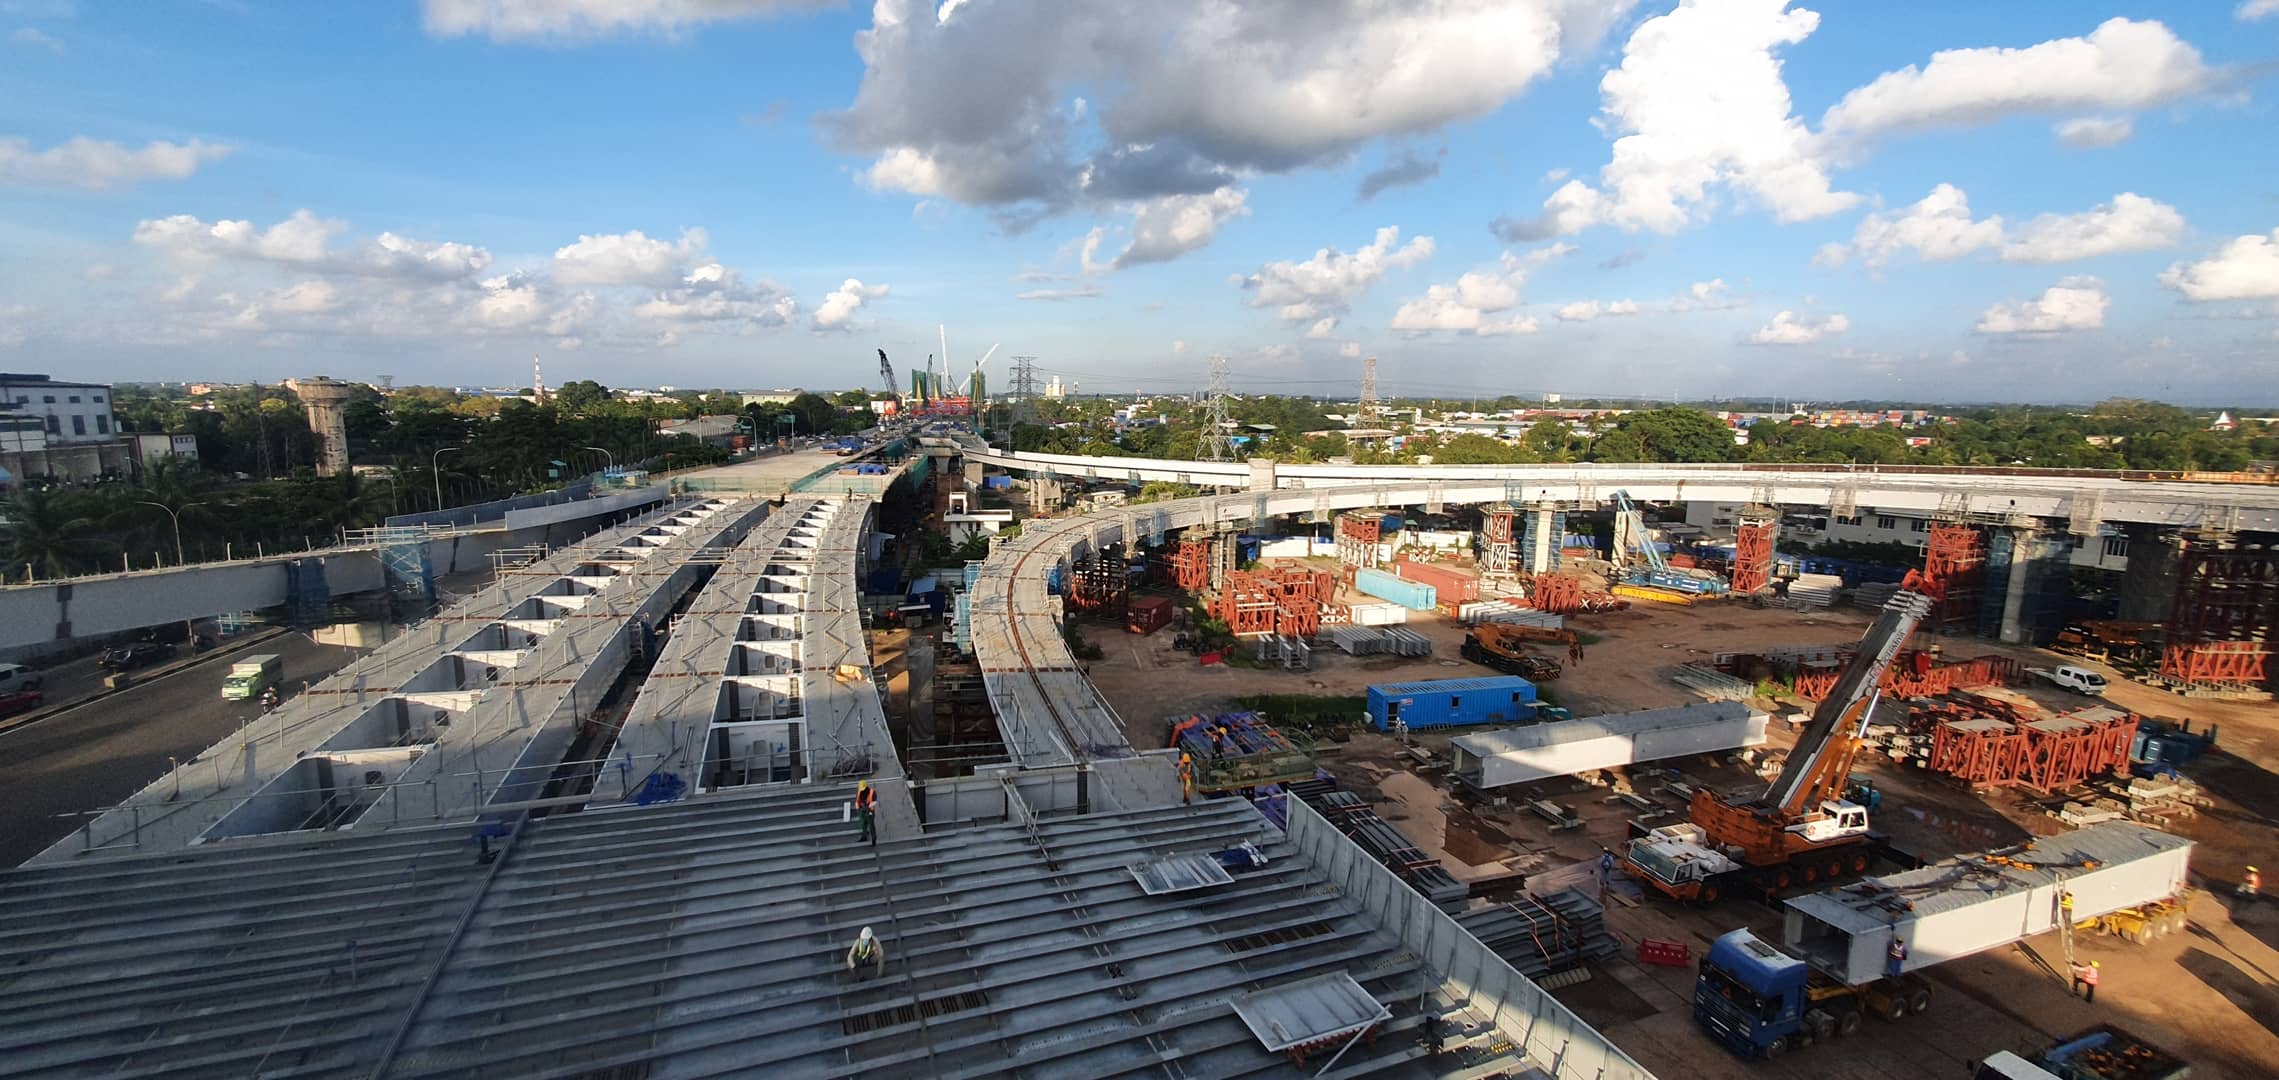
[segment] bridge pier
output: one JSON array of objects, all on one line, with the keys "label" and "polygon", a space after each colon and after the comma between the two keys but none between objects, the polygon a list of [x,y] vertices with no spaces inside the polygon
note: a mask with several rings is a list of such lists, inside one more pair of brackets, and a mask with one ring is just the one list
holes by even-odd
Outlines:
[{"label": "bridge pier", "polygon": [[2174,606],[2182,549],[2180,534],[2149,523],[2131,523],[2121,526],[2129,547],[2121,583],[2117,618],[2124,621],[2163,622],[2168,619]]},{"label": "bridge pier", "polygon": [[1249,460],[1250,472],[1249,490],[1269,492],[1276,490],[1278,480],[1276,462],[1272,459],[1254,458]]},{"label": "bridge pier", "polygon": [[2010,557],[1998,632],[1999,640],[2006,644],[2022,644],[2026,638],[2023,623],[2023,614],[2033,552],[2039,545],[2038,531],[2032,526],[2006,528],[2010,544]]}]

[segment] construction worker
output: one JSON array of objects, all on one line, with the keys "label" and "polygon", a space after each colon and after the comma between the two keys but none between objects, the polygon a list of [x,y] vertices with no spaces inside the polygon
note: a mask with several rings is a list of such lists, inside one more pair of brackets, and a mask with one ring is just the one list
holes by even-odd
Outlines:
[{"label": "construction worker", "polygon": [[2074,964],[2072,974],[2072,991],[2083,995],[2085,1002],[2093,1003],[2101,972],[2099,962],[2091,961],[2085,964],[2078,962]]},{"label": "construction worker", "polygon": [[1194,765],[1191,755],[1185,751],[1181,751],[1177,767],[1177,771],[1183,794],[1183,804],[1191,804],[1195,789]]},{"label": "construction worker", "polygon": [[867,780],[858,782],[855,798],[855,808],[860,824],[862,841],[875,846],[876,839],[875,832],[876,795]]},{"label": "construction worker", "polygon": [[1583,656],[1583,647],[1580,640],[1570,640],[1568,652],[1570,664],[1579,666]]},{"label": "construction worker", "polygon": [[2235,887],[2235,896],[2251,899],[2259,898],[2260,892],[2260,872],[2256,866],[2246,866],[2241,879]]},{"label": "construction worker", "polygon": [[[871,927],[865,926],[861,930],[857,939],[847,952],[846,965],[849,971],[857,974],[857,981],[863,981],[873,975],[883,975],[884,954],[883,947],[876,939]],[[860,970],[863,965],[869,965],[871,969],[867,974]]]},{"label": "construction worker", "polygon": [[1908,949],[1904,939],[1895,934],[1887,949],[1886,963],[1887,977],[1896,978],[1902,974],[1908,955]]}]

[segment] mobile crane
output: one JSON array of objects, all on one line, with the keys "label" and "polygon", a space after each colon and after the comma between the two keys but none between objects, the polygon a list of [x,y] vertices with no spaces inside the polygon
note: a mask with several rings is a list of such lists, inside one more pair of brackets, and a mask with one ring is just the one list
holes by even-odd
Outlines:
[{"label": "mobile crane", "polygon": [[1657,892],[1684,902],[1713,903],[1738,886],[1764,892],[1866,871],[1873,856],[1887,852],[1887,838],[1870,830],[1867,808],[1846,798],[1852,766],[1880,691],[1881,677],[1944,591],[1939,581],[1912,570],[1865,634],[1859,650],[1820,705],[1771,786],[1754,796],[1720,794],[1703,788],[1694,794],[1688,822],[1649,830],[1631,840],[1620,859],[1624,870]]},{"label": "mobile crane", "polygon": [[1580,638],[1571,630],[1483,622],[1468,631],[1461,652],[1466,659],[1537,682],[1557,680],[1564,670],[1557,661],[1528,652],[1523,643],[1529,642],[1562,644],[1571,648]]}]

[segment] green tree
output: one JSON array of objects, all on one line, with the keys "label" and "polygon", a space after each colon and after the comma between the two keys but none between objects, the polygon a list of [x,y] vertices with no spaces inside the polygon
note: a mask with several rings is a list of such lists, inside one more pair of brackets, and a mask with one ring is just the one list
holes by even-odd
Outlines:
[{"label": "green tree", "polygon": [[561,414],[568,416],[583,416],[595,411],[611,400],[611,391],[595,379],[571,380],[554,391],[554,405]]},{"label": "green tree", "polygon": [[1698,409],[1683,407],[1669,407],[1633,413],[1623,418],[1618,427],[1632,433],[1639,441],[1643,461],[1673,463],[1704,463],[1728,461],[1733,455],[1735,444],[1731,431],[1723,422]]},{"label": "green tree", "polygon": [[62,577],[89,563],[82,562],[100,551],[116,550],[117,545],[102,535],[103,528],[86,495],[71,491],[23,490],[10,505],[4,523],[0,523],[0,547],[5,549],[8,568],[42,577]]}]

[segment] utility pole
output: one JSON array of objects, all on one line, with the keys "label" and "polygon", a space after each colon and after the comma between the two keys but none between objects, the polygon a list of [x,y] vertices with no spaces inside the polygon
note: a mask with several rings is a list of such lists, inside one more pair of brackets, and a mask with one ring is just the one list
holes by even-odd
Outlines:
[{"label": "utility pole", "polygon": [[1214,355],[1209,360],[1209,379],[1203,427],[1198,444],[1198,460],[1218,462],[1234,460],[1233,444],[1226,429],[1228,421],[1226,405],[1230,375],[1230,360],[1224,355]]}]

